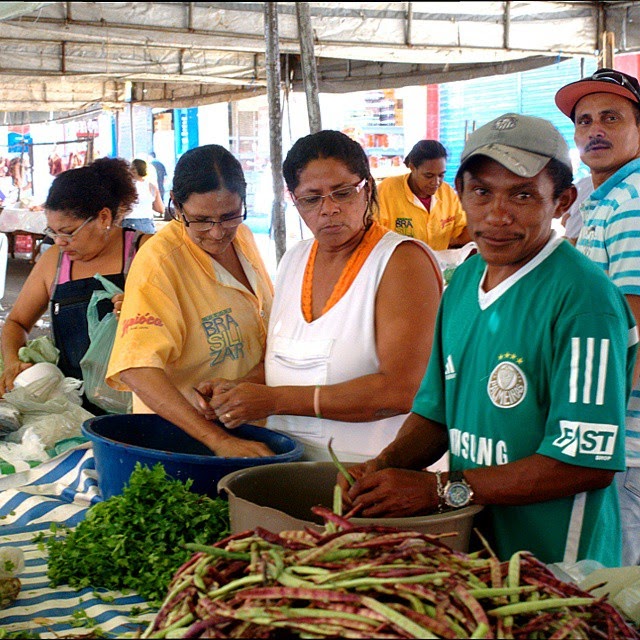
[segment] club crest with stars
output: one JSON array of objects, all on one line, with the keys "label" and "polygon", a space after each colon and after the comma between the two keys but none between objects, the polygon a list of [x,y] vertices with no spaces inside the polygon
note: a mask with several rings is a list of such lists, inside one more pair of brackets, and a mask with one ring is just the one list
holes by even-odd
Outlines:
[{"label": "club crest with stars", "polygon": [[523,365],[523,359],[514,353],[503,353],[498,356],[499,363],[495,367],[490,375],[487,387],[488,394],[492,402],[496,407],[506,409],[514,407],[521,403],[525,398],[527,390],[527,379],[520,365]]}]

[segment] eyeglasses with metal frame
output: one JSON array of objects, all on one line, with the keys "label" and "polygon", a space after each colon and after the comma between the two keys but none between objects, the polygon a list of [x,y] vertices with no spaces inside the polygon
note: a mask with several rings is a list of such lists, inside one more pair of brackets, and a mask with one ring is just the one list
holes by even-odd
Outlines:
[{"label": "eyeglasses with metal frame", "polygon": [[224,217],[220,220],[205,219],[195,220],[188,220],[182,207],[179,207],[179,213],[185,226],[197,232],[205,232],[211,230],[215,225],[219,225],[224,229],[231,229],[237,227],[245,220],[247,215],[246,204],[243,202],[241,209],[243,213],[224,218]]},{"label": "eyeglasses with metal frame", "polygon": [[312,213],[320,210],[323,202],[325,198],[330,198],[336,204],[346,204],[354,200],[357,195],[364,187],[367,183],[367,178],[363,178],[358,184],[339,188],[325,195],[314,194],[312,195],[297,197],[292,193],[291,196],[296,207],[301,211],[305,213]]},{"label": "eyeglasses with metal frame", "polygon": [[601,70],[592,74],[591,79],[593,80],[611,82],[623,87],[631,92],[640,103],[640,90],[638,87],[634,86],[632,82],[620,72],[609,70]]},{"label": "eyeglasses with metal frame", "polygon": [[70,233],[58,233],[54,231],[49,227],[44,228],[44,234],[55,240],[57,239],[68,242],[72,242],[79,232],[89,223],[97,218],[97,216],[94,216],[87,219],[78,227],[74,231]]}]

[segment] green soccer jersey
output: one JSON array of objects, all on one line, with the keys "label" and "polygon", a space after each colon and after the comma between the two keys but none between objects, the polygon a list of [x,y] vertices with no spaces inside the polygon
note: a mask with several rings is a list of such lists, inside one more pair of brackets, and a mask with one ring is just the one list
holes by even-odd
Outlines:
[{"label": "green soccer jersey", "polygon": [[[442,299],[430,362],[412,411],[448,427],[451,470],[506,464],[537,453],[574,465],[614,470],[625,469],[624,440],[625,407],[629,392],[637,342],[636,324],[622,294],[597,267],[562,239],[553,238],[533,260],[487,294],[480,288],[486,265],[478,254],[458,268]],[[620,564],[621,545],[617,497],[614,484],[606,488],[571,497],[518,507],[493,506],[485,508],[488,532],[499,558],[506,559],[517,550],[529,550],[544,562],[574,561],[585,558],[597,560],[610,567]]]}]

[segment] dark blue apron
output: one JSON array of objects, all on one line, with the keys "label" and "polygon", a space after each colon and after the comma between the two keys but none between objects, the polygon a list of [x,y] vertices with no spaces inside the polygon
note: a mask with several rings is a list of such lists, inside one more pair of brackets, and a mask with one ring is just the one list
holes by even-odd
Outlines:
[{"label": "dark blue apron", "polygon": [[[80,363],[90,344],[88,331],[87,310],[93,291],[103,289],[101,283],[94,277],[79,279],[57,285],[62,257],[61,252],[55,279],[56,284],[51,298],[50,305],[52,340],[60,351],[58,366],[65,376],[82,379]],[[140,233],[124,230],[124,233],[135,233],[138,237],[134,238],[128,255],[123,257],[123,272],[103,276],[112,282],[123,290],[127,272],[136,250]],[[103,300],[98,305],[99,318],[101,319],[114,308],[111,300]],[[87,401],[83,395],[83,407],[96,415],[102,415],[106,412]],[[123,241],[123,253],[127,244]]]}]

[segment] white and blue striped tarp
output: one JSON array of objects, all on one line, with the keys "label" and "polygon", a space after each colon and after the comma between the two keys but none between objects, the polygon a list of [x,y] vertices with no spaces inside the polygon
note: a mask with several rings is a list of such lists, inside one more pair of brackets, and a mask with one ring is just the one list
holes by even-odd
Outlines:
[{"label": "white and blue striped tarp", "polygon": [[[19,576],[23,587],[16,602],[0,612],[0,629],[7,632],[27,632],[53,638],[65,634],[85,633],[95,624],[109,637],[117,638],[135,634],[146,627],[155,614],[138,595],[90,589],[76,590],[64,585],[54,589],[49,587],[46,551],[33,541],[39,533],[49,534],[51,522],[61,526],[73,527],[83,520],[89,507],[101,500],[91,446],[87,444],[63,454],[32,469],[0,478],[0,547],[7,545],[19,547],[25,555],[25,569]],[[137,616],[130,616],[134,608],[147,612]]]}]

